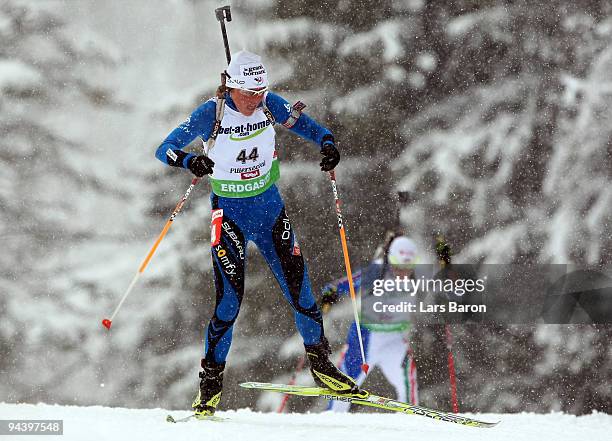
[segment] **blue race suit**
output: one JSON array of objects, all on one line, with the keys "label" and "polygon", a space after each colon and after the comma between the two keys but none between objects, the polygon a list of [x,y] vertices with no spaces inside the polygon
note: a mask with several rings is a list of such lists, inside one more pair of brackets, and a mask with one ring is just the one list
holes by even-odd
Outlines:
[{"label": "blue race suit", "polygon": [[[212,192],[210,197],[213,213],[222,210],[222,220],[218,225],[217,237],[211,248],[216,294],[215,310],[206,332],[205,359],[217,363],[225,362],[231,344],[233,327],[237,318],[244,293],[247,242],[251,241],[255,243],[275,276],[285,297],[293,309],[296,325],[306,345],[318,344],[324,336],[322,317],[312,292],[306,265],[285,210],[284,204],[276,185],[272,184],[262,193],[247,197],[224,197]],[[197,137],[207,142],[214,127],[216,111],[216,101],[209,100],[197,108],[185,122],[171,132],[156,151],[156,158],[169,165],[186,168],[194,154],[181,150]],[[303,112],[290,130],[320,146],[325,139],[333,139],[330,131],[317,123]],[[268,92],[264,98],[266,106],[278,123],[286,123],[291,113],[291,107],[286,100],[275,94]],[[225,105],[237,112],[236,106],[227,92]]]}]

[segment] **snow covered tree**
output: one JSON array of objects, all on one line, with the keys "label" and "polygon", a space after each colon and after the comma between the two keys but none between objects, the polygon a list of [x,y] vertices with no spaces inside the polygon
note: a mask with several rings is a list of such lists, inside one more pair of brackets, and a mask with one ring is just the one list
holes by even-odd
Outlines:
[{"label": "snow covered tree", "polygon": [[[247,30],[230,28],[230,43],[244,40],[246,48],[263,54],[275,90],[290,100],[304,100],[307,112],[332,129],[343,157],[337,172],[354,268],[367,263],[389,227],[400,225],[421,242],[426,261],[433,231],[444,231],[461,261],[607,263],[612,256],[611,226],[609,80],[612,11],[606,1],[405,0],[297,2],[277,1],[233,2],[233,15],[250,24]],[[157,107],[145,110],[112,94],[116,63],[125,61],[111,45],[66,13],[61,3],[4,0],[0,6],[0,160],[4,171],[0,177],[0,292],[0,373],[12,379],[0,386],[0,392],[10,400],[186,407],[195,389],[203,331],[212,312],[215,297],[210,268],[208,183],[198,185],[130,302],[123,307],[121,324],[107,336],[99,325],[100,313],[112,309],[161,226],[191,181],[188,172],[158,165],[152,155],[164,126],[168,131],[216,89],[218,77],[202,80],[175,96],[161,96]],[[596,409],[611,411],[609,327],[480,327],[455,328],[459,387],[464,410],[564,410],[578,413]],[[235,384],[246,379],[286,381],[303,349],[291,313],[263,259],[250,249],[246,293],[230,354],[223,407],[252,405]],[[319,169],[318,149],[281,128],[277,131],[281,169],[280,188],[306,258],[315,291],[344,272],[329,180]],[[421,329],[415,335],[421,366],[424,404],[447,406],[444,345],[434,329]],[[351,313],[340,309],[327,320],[327,334],[338,349]],[[172,2],[179,14],[189,12],[197,1]],[[409,194],[400,211],[395,194],[400,189]],[[136,131],[145,132],[136,145],[125,148]],[[109,131],[109,122],[119,120],[125,130]],[[137,61],[131,72],[138,78],[160,71],[137,72]],[[305,370],[297,381],[311,381]],[[171,38],[186,38],[178,28]]]},{"label": "snow covered tree", "polygon": [[98,144],[91,138],[90,121],[106,109],[119,107],[108,87],[96,73],[108,72],[118,59],[117,51],[87,29],[66,21],[58,3],[9,0],[0,3],[0,157],[2,168],[0,198],[1,213],[0,232],[4,249],[0,259],[0,289],[3,293],[0,333],[3,369],[11,379],[6,396],[12,400],[51,400],[59,398],[70,374],[72,379],[79,370],[93,370],[87,364],[90,305],[98,301],[102,288],[94,285],[97,277],[84,273],[96,257],[94,251],[104,240],[89,241],[100,233],[96,228],[101,219],[92,214],[118,203],[125,193],[111,183],[121,172],[105,173],[96,162],[99,158]]},{"label": "snow covered tree", "polygon": [[[378,243],[380,213],[389,207],[378,195],[401,189],[410,195],[401,213],[401,224],[426,245],[434,232],[445,231],[462,261],[606,263],[611,259],[609,185],[610,160],[605,79],[608,61],[610,7],[604,2],[457,1],[452,3],[418,0],[412,1],[368,2],[341,1],[292,3],[279,0],[258,15],[258,27],[254,39],[276,57],[284,79],[277,86],[317,104],[321,116],[334,130],[345,158],[340,169],[351,168],[350,191],[360,195],[348,203],[379,208],[360,212],[358,217],[347,216],[353,245],[367,252],[357,254],[365,262],[369,250]],[[525,393],[530,379],[539,372],[530,365],[516,366],[517,360],[528,360],[544,349],[537,341],[539,331],[527,328],[490,331],[482,328],[469,338],[466,345],[480,338],[483,352],[497,346],[491,340],[495,334],[508,349],[498,363],[516,382],[505,384],[509,400],[496,406],[517,409],[508,403]],[[552,405],[579,412],[588,411],[594,403],[569,406],[566,396],[556,395]],[[589,328],[576,328],[576,339],[590,342],[602,356],[605,352],[600,340],[589,339]],[[425,350],[441,351],[435,338],[424,336]],[[370,234],[355,234],[350,221],[357,218],[362,227]],[[474,383],[468,393],[476,396],[489,386]],[[557,376],[564,385],[576,384],[574,378]],[[300,207],[299,194],[288,198]],[[535,404],[543,389],[538,387],[533,398]],[[470,363],[486,359],[474,354]],[[325,268],[339,268],[327,259]],[[596,376],[600,388],[606,376]],[[332,276],[324,269],[320,279]]]},{"label": "snow covered tree", "polygon": [[[572,147],[566,147],[567,114],[573,113],[567,102],[576,93],[574,75],[584,75],[606,61],[598,62],[609,38],[602,29],[604,15],[592,15],[567,2],[555,2],[556,15],[528,3],[517,3],[481,9],[450,18],[445,26],[448,41],[445,46],[452,60],[444,74],[451,93],[426,108],[403,127],[408,145],[395,167],[401,188],[414,192],[414,203],[403,212],[404,219],[414,219],[418,225],[435,225],[451,233],[459,249],[468,244],[464,252],[466,258],[498,262],[537,260],[541,261],[595,263],[609,246],[602,234],[610,218],[599,208],[608,195],[603,185],[590,186],[591,191],[599,195],[594,198],[580,196],[580,200],[591,201],[591,224],[581,233],[565,229],[573,225],[569,212],[580,212],[581,208],[562,197],[563,215],[558,210],[556,196],[559,186],[551,183],[560,178],[555,166]],[[598,149],[599,157],[581,170],[562,177],[574,176],[578,180],[602,167],[601,156],[607,157],[605,135],[585,156]]]}]

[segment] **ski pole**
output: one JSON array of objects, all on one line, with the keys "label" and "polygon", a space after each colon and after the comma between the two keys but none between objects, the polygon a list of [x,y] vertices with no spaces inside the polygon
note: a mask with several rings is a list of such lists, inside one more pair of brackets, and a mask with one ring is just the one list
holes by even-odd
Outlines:
[{"label": "ski pole", "polygon": [[137,272],[110,318],[106,318],[102,320],[103,326],[110,330],[113,320],[124,302],[132,290],[141,274],[143,273],[160,243],[167,233],[174,219],[179,213],[194,187],[195,187],[200,180],[201,179],[196,177],[192,181],[189,187],[175,208],[165,225],[157,239],[139,268]]},{"label": "ski pole", "polygon": [[445,328],[447,349],[448,351],[448,359],[449,379],[450,383],[451,397],[452,409],[453,413],[458,413],[459,411],[457,395],[456,380],[456,373],[453,353],[452,348],[452,335],[450,330],[450,326],[446,323]]},{"label": "ski pole", "polygon": [[[456,371],[452,347],[453,343],[452,339],[452,335],[449,324],[445,324],[445,330],[446,344],[448,355],[448,364],[451,399],[452,408],[454,413],[459,412],[456,382]],[[451,264],[452,255],[450,248],[442,234],[438,234],[436,238],[435,250],[438,257],[439,263],[442,269]]]},{"label": "ski pole", "polygon": [[336,179],[334,170],[330,170],[329,174],[332,186],[334,196],[342,247],[349,286],[349,289],[353,307],[354,317],[356,325],[362,360],[361,370],[366,374],[368,373],[369,367],[366,361],[358,313],[356,299],[350,262],[349,257],[345,230],[340,206],[341,202],[338,195]]},{"label": "ski pole", "polygon": [[[291,386],[296,383],[297,376],[302,370],[304,366],[306,357],[304,355],[300,355],[297,365],[291,378],[287,384]],[[283,397],[282,401],[277,410],[277,413],[283,413],[285,407],[291,395],[286,393]]]}]

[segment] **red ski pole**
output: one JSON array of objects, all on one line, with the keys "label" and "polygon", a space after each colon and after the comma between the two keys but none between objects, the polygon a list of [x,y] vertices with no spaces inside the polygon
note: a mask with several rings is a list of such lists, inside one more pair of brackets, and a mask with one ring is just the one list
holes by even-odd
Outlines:
[{"label": "red ski pole", "polygon": [[[445,324],[445,330],[446,344],[448,355],[448,361],[449,377],[452,409],[454,413],[458,413],[459,411],[456,382],[456,372],[453,352],[452,349],[452,335],[449,324]],[[451,264],[452,254],[449,246],[442,234],[438,234],[436,238],[435,248],[438,258],[440,266],[442,269]]]},{"label": "red ski pole", "polygon": [[456,380],[456,373],[453,353],[452,350],[452,335],[450,330],[450,326],[446,323],[445,328],[447,349],[448,351],[448,364],[450,384],[451,397],[452,409],[453,413],[458,413],[459,411],[457,395]]},{"label": "red ski pole", "polygon": [[[296,381],[297,376],[302,370],[305,363],[305,357],[303,354],[299,359],[295,370],[288,384],[289,385],[294,385]],[[277,410],[277,413],[283,413],[286,405],[291,395],[286,393],[283,397],[282,401]]]}]

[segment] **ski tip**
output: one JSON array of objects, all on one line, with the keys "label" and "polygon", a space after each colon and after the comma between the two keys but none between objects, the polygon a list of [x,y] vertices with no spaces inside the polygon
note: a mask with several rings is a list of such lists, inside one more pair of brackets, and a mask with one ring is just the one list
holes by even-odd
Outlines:
[{"label": "ski tip", "polygon": [[476,420],[475,420],[470,424],[466,424],[473,427],[482,428],[491,428],[497,426],[501,421],[492,422],[488,422]]},{"label": "ski tip", "polygon": [[369,365],[365,363],[361,366],[363,372],[366,374],[368,373],[369,369]]},{"label": "ski tip", "polygon": [[109,330],[110,330],[112,323],[112,321],[106,318],[102,320],[102,325]]}]

